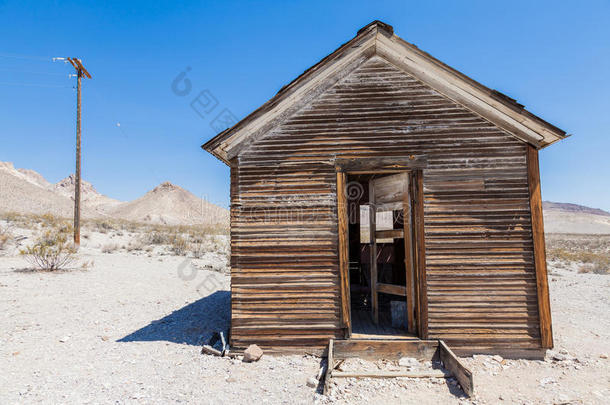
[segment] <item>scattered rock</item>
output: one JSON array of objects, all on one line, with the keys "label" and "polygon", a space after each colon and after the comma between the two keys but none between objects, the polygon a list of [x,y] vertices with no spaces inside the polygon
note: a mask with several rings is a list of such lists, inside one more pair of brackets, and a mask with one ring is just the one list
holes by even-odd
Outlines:
[{"label": "scattered rock", "polygon": [[208,345],[204,345],[203,344],[201,353],[204,354],[209,354],[217,356],[222,356],[222,352]]},{"label": "scattered rock", "polygon": [[556,384],[557,382],[555,378],[553,377],[545,377],[540,380],[540,385],[544,387],[545,386],[551,384]]},{"label": "scattered rock", "polygon": [[606,359],[608,358],[608,354],[604,353],[603,353],[598,356],[602,359]]},{"label": "scattered rock", "polygon": [[311,377],[307,379],[306,385],[309,387],[314,388],[318,386],[318,380],[315,378]]},{"label": "scattered rock", "polygon": [[252,362],[257,361],[262,357],[263,353],[262,349],[258,346],[255,344],[251,344],[244,352],[243,361],[246,362]]},{"label": "scattered rock", "polygon": [[101,340],[104,341],[108,341],[109,339],[109,337],[107,336],[101,336]]},{"label": "scattered rock", "polygon": [[417,359],[408,357],[403,357],[399,359],[398,364],[399,366],[406,367],[415,367],[419,366],[419,363]]},{"label": "scattered rock", "polygon": [[64,343],[68,341],[69,340],[69,336],[65,336],[61,338],[60,337],[59,342]]},{"label": "scattered rock", "polygon": [[499,363],[502,363],[503,359],[504,360],[501,356],[497,355],[493,355],[495,356],[492,356],[492,360],[493,360]]},{"label": "scattered rock", "polygon": [[564,361],[571,360],[571,357],[565,354],[561,353],[555,353],[552,355],[552,359],[556,361]]}]

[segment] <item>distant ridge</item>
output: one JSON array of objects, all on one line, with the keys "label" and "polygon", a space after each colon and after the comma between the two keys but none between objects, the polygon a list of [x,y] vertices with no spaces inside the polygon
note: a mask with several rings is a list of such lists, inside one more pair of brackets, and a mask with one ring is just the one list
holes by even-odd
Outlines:
[{"label": "distant ridge", "polygon": [[[228,210],[197,197],[190,192],[169,182],[164,182],[134,201],[122,202],[99,193],[91,183],[83,180],[81,184],[82,210],[82,218],[118,218],[131,221],[178,225],[229,225],[229,214]],[[53,185],[37,172],[27,169],[16,169],[11,162],[0,162],[0,212],[14,212],[32,214],[51,213],[58,216],[70,218],[73,214],[73,200],[75,180],[74,175],[70,175]]]},{"label": "distant ridge", "polygon": [[610,212],[601,209],[589,207],[571,203],[561,203],[557,202],[543,201],[543,210],[559,210],[567,212],[587,213],[590,214],[606,216],[610,216]]},{"label": "distant ridge", "polygon": [[601,209],[592,208],[576,204],[551,202],[545,201],[543,204],[543,211],[545,232],[550,233],[568,233],[591,234],[610,234],[610,213]]}]

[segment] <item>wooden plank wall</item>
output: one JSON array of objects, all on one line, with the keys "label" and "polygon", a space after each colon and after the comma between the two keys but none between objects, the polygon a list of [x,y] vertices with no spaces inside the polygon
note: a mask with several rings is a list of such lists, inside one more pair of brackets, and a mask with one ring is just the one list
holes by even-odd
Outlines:
[{"label": "wooden plank wall", "polygon": [[444,339],[450,346],[540,348],[540,342],[525,144],[434,91],[380,58],[373,57],[309,105],[244,150],[232,164],[232,342],[237,348],[252,343],[271,348],[323,348],[330,338],[343,338],[340,308],[340,286],[337,242],[336,173],[331,161],[334,156],[346,157],[427,155],[429,165],[423,172],[425,231],[425,254],[428,300],[428,337]]}]

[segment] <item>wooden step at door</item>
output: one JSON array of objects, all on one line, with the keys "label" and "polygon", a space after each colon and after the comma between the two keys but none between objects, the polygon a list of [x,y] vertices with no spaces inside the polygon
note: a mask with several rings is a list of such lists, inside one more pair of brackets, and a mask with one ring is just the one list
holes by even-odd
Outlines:
[{"label": "wooden step at door", "polygon": [[[325,377],[324,394],[327,395],[332,378],[392,378],[399,377],[422,378],[447,378],[452,377],[456,378],[466,395],[472,396],[474,392],[473,377],[472,372],[461,363],[459,359],[442,340],[378,340],[356,339],[335,340],[330,339],[328,349],[328,363]],[[428,372],[389,372],[385,371],[371,372],[346,372],[334,370],[343,361],[350,358],[358,358],[366,360],[398,360],[403,357],[410,357],[422,361],[440,361],[449,374],[439,370],[432,370]]]}]

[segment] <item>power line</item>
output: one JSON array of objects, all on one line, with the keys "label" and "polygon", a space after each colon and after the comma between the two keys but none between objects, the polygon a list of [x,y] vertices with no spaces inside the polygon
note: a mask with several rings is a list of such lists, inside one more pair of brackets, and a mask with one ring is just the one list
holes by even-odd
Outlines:
[{"label": "power line", "polygon": [[9,72],[13,72],[30,74],[59,76],[66,76],[66,74],[64,73],[41,72],[30,71],[26,71],[19,69],[12,69],[0,68],[0,71]]},{"label": "power line", "polygon": [[52,59],[51,57],[38,56],[30,55],[18,54],[4,53],[0,53],[0,57],[9,58],[19,59],[32,60],[48,61]]},{"label": "power line", "polygon": [[44,84],[32,83],[26,83],[4,82],[0,82],[0,85],[18,86],[35,87],[59,88],[72,88],[75,86],[61,85]]}]

